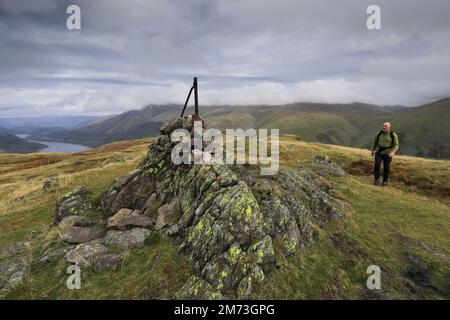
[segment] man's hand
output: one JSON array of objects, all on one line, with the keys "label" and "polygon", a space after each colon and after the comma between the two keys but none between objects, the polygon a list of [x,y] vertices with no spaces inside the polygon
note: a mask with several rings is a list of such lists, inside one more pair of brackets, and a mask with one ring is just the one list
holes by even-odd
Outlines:
[{"label": "man's hand", "polygon": [[391,152],[390,154],[389,152],[389,157],[392,158],[395,156],[395,152]]},{"label": "man's hand", "polygon": [[375,150],[372,150],[371,152],[371,156],[374,156],[375,152]]}]

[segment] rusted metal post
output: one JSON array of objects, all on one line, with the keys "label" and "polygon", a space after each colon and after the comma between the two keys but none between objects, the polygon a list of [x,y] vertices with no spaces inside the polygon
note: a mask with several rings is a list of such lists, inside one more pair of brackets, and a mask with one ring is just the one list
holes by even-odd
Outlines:
[{"label": "rusted metal post", "polygon": [[198,88],[197,77],[194,77],[194,81],[193,85],[194,89],[195,107],[195,118],[199,118],[198,101]]},{"label": "rusted metal post", "polygon": [[182,111],[181,116],[182,118],[184,115],[184,113],[188,103],[193,90],[194,90],[195,106],[195,110],[193,118],[196,120],[200,119],[198,108],[198,88],[197,77],[194,77],[194,81],[192,86],[190,90],[186,100]]},{"label": "rusted metal post", "polygon": [[190,98],[192,92],[194,88],[193,85],[190,90],[186,100],[182,111],[181,116],[182,118],[184,115],[184,113]]}]

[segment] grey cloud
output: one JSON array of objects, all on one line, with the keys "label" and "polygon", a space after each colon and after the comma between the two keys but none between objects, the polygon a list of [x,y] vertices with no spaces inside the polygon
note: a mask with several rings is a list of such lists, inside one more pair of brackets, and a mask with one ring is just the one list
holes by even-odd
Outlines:
[{"label": "grey cloud", "polygon": [[[374,3],[368,0],[281,0],[277,1],[249,0],[180,0],[158,1],[130,0],[65,1],[49,0],[22,1],[0,0],[0,115],[31,112],[78,112],[87,114],[117,112],[151,103],[181,102],[184,95],[194,74],[200,77],[203,103],[259,103],[264,99],[271,103],[285,103],[297,100],[350,102],[356,100],[384,104],[394,103],[413,105],[450,95],[449,64],[446,60],[450,53],[450,2],[445,0],[378,0],[382,13],[382,30],[370,31],[365,27],[367,5]],[[68,31],[65,27],[66,7],[70,4],[79,4],[82,11],[82,31]],[[10,106],[27,106],[16,110]],[[240,99],[226,97],[237,95]]]}]

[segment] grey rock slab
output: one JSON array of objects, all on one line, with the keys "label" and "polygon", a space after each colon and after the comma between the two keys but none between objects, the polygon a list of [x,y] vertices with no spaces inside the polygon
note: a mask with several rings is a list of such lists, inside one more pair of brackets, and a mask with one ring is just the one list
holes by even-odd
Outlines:
[{"label": "grey rock slab", "polygon": [[145,240],[150,236],[151,232],[150,230],[143,228],[135,228],[128,230],[124,231],[116,230],[112,230],[108,231],[106,236],[101,240],[104,245],[110,246],[121,249],[139,248],[145,246]]},{"label": "grey rock slab", "polygon": [[98,227],[77,227],[73,226],[64,229],[61,231],[61,235],[64,241],[68,243],[74,244],[85,243],[97,239],[104,237],[106,233],[105,229]]},{"label": "grey rock slab", "polygon": [[87,243],[80,244],[73,249],[68,252],[66,256],[66,260],[71,263],[75,264],[81,267],[85,267],[91,265],[92,265],[93,261],[96,256],[101,255],[107,253],[108,248],[102,244],[98,240]]}]

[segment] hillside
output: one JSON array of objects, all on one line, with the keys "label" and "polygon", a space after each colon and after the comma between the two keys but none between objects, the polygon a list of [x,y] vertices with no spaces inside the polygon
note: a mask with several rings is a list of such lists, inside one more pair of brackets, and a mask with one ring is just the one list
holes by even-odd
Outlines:
[{"label": "hillside", "polygon": [[[290,256],[276,249],[275,262],[271,270],[267,271],[263,285],[255,287],[249,298],[264,299],[413,299],[450,298],[448,263],[450,259],[448,240],[450,232],[450,185],[450,162],[401,156],[395,157],[391,187],[373,187],[370,172],[372,164],[370,154],[365,150],[301,141],[292,136],[283,136],[280,145],[281,168],[297,174],[308,170],[313,174],[322,172],[322,164],[309,161],[316,155],[328,156],[350,174],[343,176],[325,175],[317,180],[331,196],[345,203],[345,216],[322,225],[313,225],[313,242]],[[50,226],[55,218],[55,200],[80,185],[90,189],[89,199],[94,204],[89,217],[96,220],[100,214],[100,194],[114,183],[114,179],[133,170],[146,156],[151,139],[118,142],[77,154],[0,155],[0,266],[9,259],[5,247],[16,248],[15,254],[26,259],[29,267],[23,282],[10,290],[0,293],[0,297],[8,299],[53,299],[152,299],[171,298],[195,272],[195,267],[185,254],[178,253],[179,239],[164,233],[153,233],[143,247],[123,252],[124,258],[118,270],[97,272],[89,268],[83,270],[83,290],[77,291],[67,290],[65,286],[67,264],[63,260],[51,258],[47,250],[63,244],[57,229]],[[382,290],[370,291],[365,288],[367,265],[378,264],[382,271]],[[42,185],[50,177],[59,182],[49,191],[42,190]],[[262,181],[258,179],[251,183],[251,177],[247,177],[249,185],[258,186]],[[264,191],[257,199],[262,207],[266,206],[263,202]],[[124,161],[110,161],[120,154]],[[259,191],[252,186],[251,190],[256,196]],[[282,244],[274,242],[275,249]]]},{"label": "hillside", "polygon": [[179,107],[169,106],[154,106],[136,110],[128,111],[121,114],[87,122],[72,130],[67,130],[56,132],[50,132],[43,134],[33,135],[32,139],[43,141],[59,141],[80,144],[94,147],[116,141],[146,137],[157,134],[162,123],[174,115],[175,110],[179,112]]},{"label": "hillside", "polygon": [[[450,159],[450,128],[447,124],[450,120],[450,99],[446,99],[418,107],[410,108],[399,106],[381,107],[359,103],[349,104],[334,104],[300,103],[276,106],[202,106],[201,111],[203,117],[208,121],[209,127],[222,129],[231,128],[279,128],[282,134],[294,134],[306,141],[370,148],[374,138],[385,120],[391,121],[400,138],[400,146],[399,154],[410,155],[441,159]],[[98,146],[110,142],[156,135],[161,124],[180,113],[181,105],[155,105],[139,110],[128,111],[119,115],[99,119],[85,124],[73,130],[43,133],[32,136],[35,140],[68,142],[92,146]],[[187,113],[192,113],[192,108],[188,108]]]},{"label": "hillside", "polygon": [[373,141],[374,137],[381,127],[381,124],[385,121],[390,121],[395,131],[399,136],[401,154],[405,154],[440,159],[450,159],[450,99],[444,99],[432,103],[395,113],[384,115],[369,123],[366,128],[362,133],[361,138],[356,145],[363,147],[369,147]]},{"label": "hillside", "polygon": [[18,137],[13,134],[9,133],[2,133],[0,129],[0,152],[15,153],[27,153],[36,152],[46,147],[44,144],[29,141]]},{"label": "hillside", "polygon": [[57,132],[63,132],[67,130],[69,130],[63,127],[48,127],[26,126],[17,126],[19,127],[14,127],[10,129],[9,128],[9,132],[20,135],[23,134],[31,136],[47,135],[50,134]]},{"label": "hillside", "polygon": [[397,112],[404,111],[408,109],[408,107],[400,105],[385,105],[387,106],[382,106],[383,110],[390,112]]},{"label": "hillside", "polygon": [[226,107],[204,112],[203,116],[207,120],[210,127],[216,127],[221,129],[230,128],[279,128],[282,134],[294,134],[307,141],[313,141],[350,146],[354,144],[362,129],[374,118],[387,113],[377,106],[357,103],[351,104],[329,104],[297,103],[288,105],[276,106]]},{"label": "hillside", "polygon": [[[202,116],[208,121],[209,126],[221,129],[232,128],[280,128],[281,133],[290,134],[295,134],[308,141],[317,141],[328,143],[347,145],[354,145],[362,130],[371,119],[387,114],[387,112],[377,106],[362,104],[320,104],[299,103],[290,105],[276,106],[202,106]],[[147,107],[141,110],[128,111],[116,116],[112,116],[100,121],[95,121],[66,132],[55,132],[33,138],[43,141],[51,140],[75,143],[92,146],[96,146],[115,141],[134,138],[140,138],[157,134],[161,123],[180,114],[182,107],[178,105],[158,105]],[[187,113],[191,113],[192,108],[188,108]]]},{"label": "hillside", "polygon": [[9,131],[4,128],[0,127],[0,134],[10,133],[9,132]]}]

